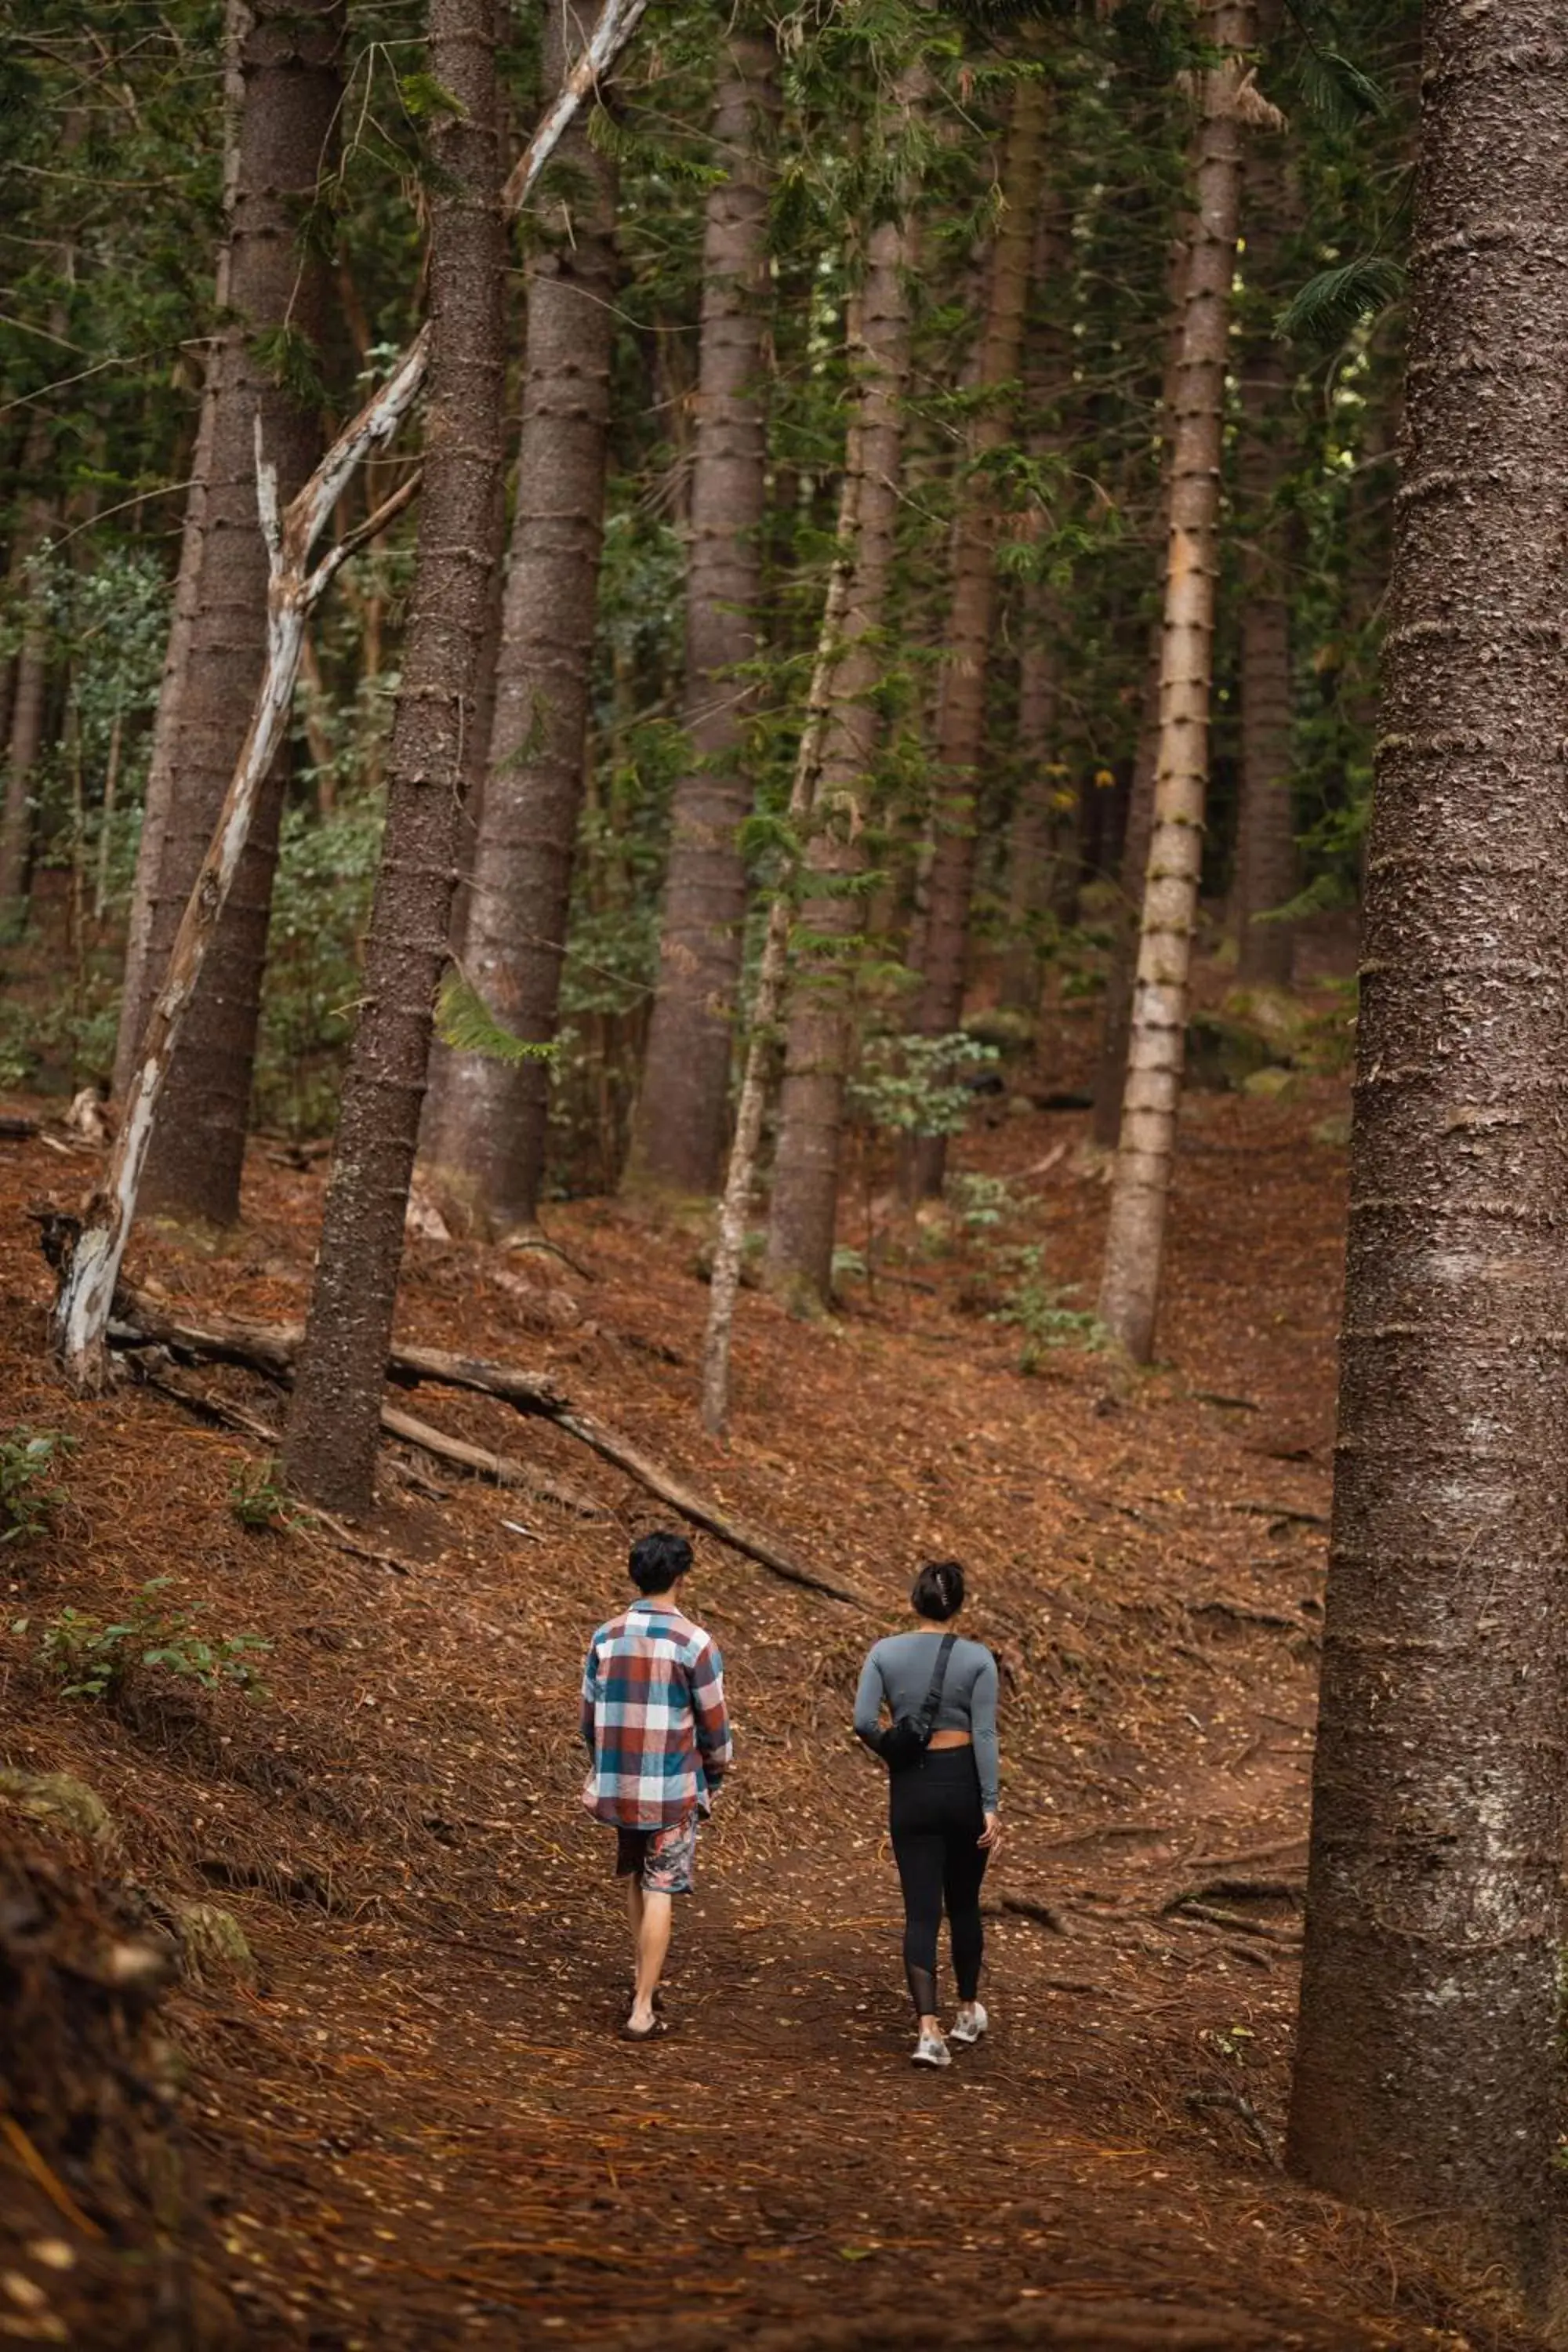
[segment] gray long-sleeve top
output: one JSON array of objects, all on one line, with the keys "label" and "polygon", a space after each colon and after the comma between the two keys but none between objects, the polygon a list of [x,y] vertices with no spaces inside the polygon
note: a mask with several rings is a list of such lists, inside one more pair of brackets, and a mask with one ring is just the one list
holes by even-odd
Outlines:
[{"label": "gray long-sleeve top", "polygon": [[[964,1730],[972,1735],[984,1809],[993,1812],[998,1808],[997,1670],[993,1654],[978,1642],[957,1637],[950,1657],[932,1730]],[[942,1635],[921,1631],[879,1640],[868,1653],[861,1672],[854,1709],[854,1729],[860,1738],[870,1740],[878,1727],[884,1703],[893,1717],[919,1715],[928,1695]]]}]

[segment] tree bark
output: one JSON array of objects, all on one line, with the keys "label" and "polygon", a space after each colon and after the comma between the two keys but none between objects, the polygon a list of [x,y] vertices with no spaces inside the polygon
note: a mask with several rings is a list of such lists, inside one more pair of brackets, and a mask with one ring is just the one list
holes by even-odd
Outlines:
[{"label": "tree bark", "polygon": [[763,344],[767,316],[767,223],[773,128],[778,106],[773,33],[738,29],[728,39],[712,121],[713,148],[731,167],[708,200],[687,590],[685,720],[694,764],[676,787],[660,927],[660,970],[633,1135],[634,1180],[689,1194],[713,1192],[723,1166],[736,990],[742,957],[746,877],[737,835],[751,807],[744,740],[754,696],[735,671],[755,655],[765,492],[765,380]]},{"label": "tree bark", "polygon": [[[157,983],[146,971],[152,914],[174,784],[174,740],[179,700],[189,669],[191,639],[202,585],[202,571],[218,404],[218,375],[212,345],[205,352],[202,394],[183,522],[180,558],[143,793],[142,823],[129,913],[112,1088],[116,1101],[123,1101],[138,1067],[146,1018]],[[228,308],[234,205],[238,178],[244,88],[241,61],[249,0],[225,0],[225,119],[223,201],[226,232],[217,261],[214,311],[221,322]]]},{"label": "tree bark", "polygon": [[[258,336],[286,331],[319,351],[326,340],[332,289],[326,263],[300,245],[300,217],[332,153],[342,93],[342,0],[251,0],[230,15],[240,99],[226,258],[226,301],[209,351],[207,469],[192,489],[195,578],[184,614],[177,602],[158,732],[170,782],[163,811],[153,798],[144,941],[122,1009],[123,1061],[132,1065],[237,761],[266,660],[268,568],[256,506],[256,425],[287,504],[320,455],[321,419],[314,401],[280,383]],[[148,1160],[143,1194],[149,1204],[223,1224],[237,1219],[277,839],[287,772],[286,753],[268,779],[228,900],[185,1020]]]},{"label": "tree bark", "polygon": [[[1018,660],[1016,749],[1019,782],[1007,842],[1006,944],[999,971],[998,992],[1002,1006],[1033,1016],[1039,1008],[1043,973],[1038,925],[1057,897],[1057,871],[1065,845],[1058,732],[1060,680],[1057,638],[1061,618],[1057,593],[1045,580],[1029,580],[1022,590]],[[1063,437],[1056,410],[1063,393],[1066,355],[1060,332],[1037,318],[1026,333],[1025,403],[1034,419],[1027,445],[1034,462],[1046,467],[1059,455]],[[1057,280],[1067,257],[1067,220],[1059,196],[1040,209],[1031,269],[1037,297]]]},{"label": "tree bark", "polygon": [[1268,918],[1294,894],[1295,848],[1292,801],[1293,710],[1289,588],[1289,519],[1279,510],[1279,494],[1289,468],[1290,371],[1285,351],[1272,330],[1271,312],[1277,305],[1288,196],[1281,142],[1262,135],[1252,142],[1245,172],[1246,275],[1254,314],[1241,364],[1237,472],[1241,510],[1241,786],[1234,901],[1238,945],[1237,974],[1242,981],[1288,987],[1294,963],[1292,926]]},{"label": "tree bark", "polygon": [[366,946],[363,1001],[345,1084],[306,1339],[288,1424],[283,1461],[290,1482],[311,1500],[335,1510],[363,1511],[372,1501],[382,1386],[390,1338],[408,1190],[424,1097],[437,983],[445,962],[459,837],[468,733],[473,722],[487,612],[493,486],[502,460],[504,239],[498,186],[495,13],[490,0],[431,0],[429,49],[433,78],[461,102],[434,138],[443,184],[431,202],[430,331],[424,485],[409,625],[389,755],[385,835]]},{"label": "tree bark", "polygon": [[[461,953],[464,971],[492,1010],[515,1034],[544,1043],[555,1034],[574,852],[582,803],[604,501],[614,331],[616,171],[578,125],[563,140],[560,151],[573,175],[556,215],[556,235],[529,260],[525,390],[512,533],[487,772],[483,782]],[[440,1053],[434,1075],[426,1152],[493,1233],[533,1222],[545,1168],[549,1077],[547,1064]],[[580,44],[558,0],[549,14],[544,63],[548,79],[563,79]]]},{"label": "tree bark", "polygon": [[1206,785],[1226,367],[1242,177],[1244,115],[1260,110],[1243,57],[1256,35],[1254,0],[1206,0],[1202,37],[1221,57],[1201,73],[1192,241],[1186,278],[1182,356],[1177,372],[1161,682],[1160,743],[1118,1150],[1099,1309],[1107,1329],[1135,1361],[1152,1357],[1189,995],[1191,950],[1200,876]]},{"label": "tree bark", "polygon": [[[985,326],[975,374],[976,389],[994,395],[978,412],[969,443],[970,469],[961,487],[952,541],[951,601],[944,640],[935,735],[934,846],[928,884],[920,994],[913,1025],[920,1034],[935,1036],[957,1030],[963,1017],[975,845],[975,803],[984,733],[987,665],[994,611],[996,519],[994,494],[982,461],[1006,443],[1011,428],[1007,404],[996,394],[1019,373],[1031,256],[1044,173],[1050,89],[1042,78],[1032,76],[1019,81],[1014,95],[1002,171],[1003,215],[991,257]],[[910,1181],[919,1195],[940,1194],[945,1171],[946,1137],[916,1138],[910,1157]]]},{"label": "tree bark", "polygon": [[[815,822],[805,847],[806,887],[799,923],[812,944],[799,956],[792,979],[765,1265],[770,1286],[824,1305],[830,1295],[846,1083],[851,1047],[853,976],[843,944],[864,926],[864,900],[847,887],[864,866],[859,837],[866,786],[880,728],[873,697],[886,668],[884,633],[896,544],[904,403],[910,370],[910,280],[915,266],[917,230],[907,205],[900,217],[877,225],[867,241],[865,277],[858,299],[857,408],[847,446],[847,471],[857,475],[838,648],[824,723]],[[923,104],[929,77],[921,63],[900,79],[895,102],[904,121]]]},{"label": "tree bark", "polygon": [[[8,730],[4,799],[0,806],[0,936],[14,930],[25,918],[34,774],[42,743],[47,686],[47,633],[37,609],[36,594],[29,589],[23,631],[16,661]],[[49,517],[39,502],[37,541],[47,533]]]},{"label": "tree bark", "polygon": [[1414,257],[1409,391],[1366,901],[1339,1424],[1300,2021],[1288,2154],[1297,2172],[1341,2198],[1476,2223],[1537,2303],[1552,2290],[1553,2172],[1560,2117],[1564,1763],[1562,1679],[1568,1285],[1560,1223],[1568,1172],[1563,1093],[1568,945],[1560,877],[1568,859],[1562,727],[1568,704],[1568,478],[1562,458],[1568,429],[1568,47],[1558,0],[1429,0]]},{"label": "tree bark", "polygon": [[[717,1226],[702,1360],[701,1404],[703,1425],[710,1434],[723,1434],[729,1415],[731,1339],[766,1096],[768,1061],[786,982],[795,872],[791,866],[769,910],[750,1022],[750,1033],[735,1129]],[[838,545],[819,631],[817,654],[794,774],[788,816],[797,838],[810,826],[818,787],[824,739],[840,654],[864,479],[864,457],[858,418],[851,425],[838,516]]]},{"label": "tree bark", "polygon": [[[1091,1139],[1102,1150],[1114,1150],[1120,1138],[1132,1004],[1133,964],[1153,817],[1154,791],[1160,750],[1160,702],[1164,630],[1158,622],[1151,628],[1136,751],[1128,804],[1113,942],[1108,968],[1100,1049],[1094,1083]],[[1168,514],[1168,498],[1162,504]]]}]

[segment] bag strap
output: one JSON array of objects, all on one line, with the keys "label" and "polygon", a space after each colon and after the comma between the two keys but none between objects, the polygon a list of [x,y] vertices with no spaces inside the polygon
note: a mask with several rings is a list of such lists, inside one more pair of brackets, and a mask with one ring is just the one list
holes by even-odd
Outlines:
[{"label": "bag strap", "polygon": [[950,1658],[957,1637],[951,1633],[942,1638],[931,1680],[919,1719],[929,1733],[937,1713]]}]

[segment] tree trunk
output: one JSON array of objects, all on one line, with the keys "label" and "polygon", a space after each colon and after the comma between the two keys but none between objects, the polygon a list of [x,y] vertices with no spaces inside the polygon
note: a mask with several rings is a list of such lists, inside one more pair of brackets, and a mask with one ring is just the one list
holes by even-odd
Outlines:
[{"label": "tree trunk", "polygon": [[1290,368],[1271,323],[1280,288],[1279,265],[1287,202],[1284,160],[1279,140],[1261,136],[1253,141],[1245,173],[1246,273],[1255,317],[1241,364],[1237,474],[1241,509],[1241,791],[1234,894],[1240,980],[1288,987],[1294,960],[1291,925],[1266,919],[1294,894],[1295,850],[1292,793],[1293,708],[1289,583],[1289,520],[1279,511],[1279,494],[1289,468]]},{"label": "tree trunk", "polygon": [[[1057,593],[1046,581],[1029,580],[1022,590],[1018,663],[1016,743],[1018,786],[1007,842],[1006,944],[1001,961],[998,990],[1001,1005],[1033,1016],[1039,1008],[1043,972],[1037,926],[1054,902],[1057,870],[1065,845],[1058,733],[1060,683],[1057,638],[1061,618]],[[1064,338],[1044,320],[1037,320],[1026,334],[1026,404],[1035,420],[1028,437],[1029,456],[1044,469],[1059,455],[1063,437],[1056,410],[1064,390]],[[1036,291],[1051,288],[1066,263],[1068,222],[1059,197],[1040,209],[1030,276]]]},{"label": "tree trunk", "polygon": [[[299,242],[300,216],[332,152],[342,94],[342,0],[251,0],[230,19],[242,89],[226,255],[226,304],[210,351],[209,469],[190,494],[200,510],[188,625],[176,606],[171,656],[184,635],[184,662],[164,674],[173,708],[158,727],[170,780],[162,825],[153,817],[158,871],[148,886],[145,944],[122,1014],[122,1033],[140,1040],[241,749],[266,659],[268,566],[256,508],[256,427],[286,504],[308,476],[321,448],[317,404],[287,385],[257,338],[284,332],[318,351],[325,341],[332,291],[327,265]],[[205,963],[169,1075],[163,1114],[151,1144],[143,1192],[149,1204],[226,1224],[237,1216],[276,843],[287,769],[280,757],[262,795],[227,906]]]},{"label": "tree trunk", "polygon": [[1091,1139],[1102,1150],[1114,1150],[1120,1138],[1132,1004],[1133,964],[1153,817],[1155,781],[1160,751],[1160,702],[1164,630],[1158,622],[1151,628],[1137,744],[1128,804],[1112,946],[1107,973],[1099,1056],[1094,1082]]},{"label": "tree trunk", "polygon": [[388,763],[386,830],[367,941],[363,1005],[345,1085],[306,1338],[283,1455],[291,1483],[325,1507],[360,1512],[371,1504],[384,1377],[428,1059],[436,985],[446,960],[460,827],[467,737],[480,686],[495,478],[502,464],[505,245],[498,188],[495,13],[491,0],[430,0],[430,72],[462,105],[434,136],[442,184],[430,202],[430,340],[424,482],[409,625]]},{"label": "tree trunk", "polygon": [[9,726],[4,799],[0,811],[0,935],[10,933],[24,919],[31,830],[32,784],[43,735],[47,684],[47,632],[29,591],[26,614],[16,663]]},{"label": "tree trunk", "polygon": [[[910,370],[910,281],[915,266],[916,231],[908,208],[901,218],[879,224],[868,239],[864,282],[858,296],[858,403],[847,450],[847,469],[858,475],[837,658],[828,690],[816,792],[817,818],[805,847],[806,892],[799,920],[812,944],[799,958],[792,982],[766,1256],[769,1285],[805,1299],[826,1303],[831,1286],[845,1089],[850,1054],[853,978],[843,944],[864,926],[864,900],[847,887],[864,867],[859,835],[863,800],[880,725],[873,698],[887,665],[883,637],[895,551],[905,395]],[[905,120],[923,104],[929,77],[922,63],[900,79],[895,102]],[[837,887],[813,892],[812,880]]]},{"label": "tree trunk", "polygon": [[[191,637],[200,594],[217,411],[218,372],[209,345],[191,464],[171,621],[153,731],[130,909],[112,1085],[115,1100],[123,1102],[139,1065],[143,1030],[159,976],[147,974],[150,928],[174,782],[173,748],[179,699],[189,668]],[[225,0],[225,118],[223,204],[226,228],[216,272],[215,313],[221,323],[228,306],[234,205],[239,169],[239,129],[245,100],[241,64],[249,0]]]},{"label": "tree trunk", "polygon": [[731,168],[708,198],[695,452],[691,475],[684,719],[695,764],[677,786],[671,817],[671,845],[661,908],[660,971],[634,1130],[633,1164],[637,1181],[686,1192],[713,1192],[722,1169],[733,1036],[733,1001],[742,957],[746,878],[737,835],[751,807],[743,742],[753,695],[734,672],[755,655],[765,492],[765,368],[768,206],[773,128],[778,104],[773,34],[741,29],[729,37],[714,110],[712,146]]},{"label": "tree trunk", "polygon": [[1160,744],[1118,1153],[1099,1310],[1106,1328],[1136,1361],[1147,1362],[1152,1353],[1188,1006],[1192,938],[1197,906],[1206,785],[1226,366],[1241,188],[1244,117],[1261,110],[1242,57],[1254,38],[1254,0],[1207,0],[1202,20],[1203,37],[1222,58],[1202,72],[1193,228],[1176,394],[1161,684]]},{"label": "tree trunk", "polygon": [[[791,867],[770,908],[751,1015],[750,1034],[731,1150],[718,1221],[702,1360],[701,1414],[709,1434],[723,1434],[729,1417],[731,1339],[766,1095],[767,1066],[787,974],[795,870]],[[792,784],[788,815],[797,837],[810,825],[819,782],[822,753],[847,613],[866,470],[859,417],[851,425],[838,516],[837,550],[819,631],[817,652]]]},{"label": "tree trunk", "polygon": [[1560,1222],[1568,1173],[1562,1101],[1568,935],[1558,877],[1568,862],[1561,740],[1568,679],[1563,614],[1568,597],[1568,288],[1559,226],[1568,215],[1568,56],[1559,0],[1429,0],[1412,287],[1412,353],[1366,905],[1339,1427],[1300,2023],[1288,2149],[1295,2170],[1337,2197],[1477,2223],[1536,2301],[1548,2295],[1560,2105],[1563,1832],[1563,1554],[1568,1479],[1563,1422],[1568,1287]]},{"label": "tree trunk", "polygon": [[[465,972],[495,1013],[518,1034],[542,1042],[554,1036],[584,776],[604,503],[614,319],[616,170],[577,126],[560,145],[572,174],[556,222],[559,235],[530,257],[524,405],[500,652],[461,955]],[[439,1054],[427,1126],[429,1158],[462,1189],[491,1232],[532,1223],[545,1168],[549,1076],[546,1063]],[[563,79],[580,42],[566,53],[566,18],[552,7],[544,47],[547,79]]]},{"label": "tree trunk", "polygon": [[[985,720],[986,673],[995,601],[996,509],[983,460],[1008,440],[1012,424],[1005,404],[994,396],[978,412],[969,443],[970,470],[961,487],[952,541],[951,601],[943,649],[934,748],[935,785],[934,837],[922,946],[921,984],[913,1027],[922,1034],[938,1036],[956,1030],[963,1018],[975,843],[975,805]],[[1029,77],[1015,89],[1002,173],[1003,214],[990,260],[985,327],[975,374],[975,389],[994,394],[1018,375],[1033,246],[1045,164],[1049,89],[1043,78]],[[921,1195],[940,1193],[945,1171],[946,1137],[917,1138],[909,1159],[911,1187]]]}]

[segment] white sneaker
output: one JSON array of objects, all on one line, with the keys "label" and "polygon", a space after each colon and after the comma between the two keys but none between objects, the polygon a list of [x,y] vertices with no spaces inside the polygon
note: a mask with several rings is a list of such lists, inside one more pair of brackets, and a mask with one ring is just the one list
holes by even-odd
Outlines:
[{"label": "white sneaker", "polygon": [[950,2037],[953,2042],[965,2047],[973,2045],[987,2032],[989,2023],[988,2015],[984,2006],[977,2001],[959,2013]]},{"label": "white sneaker", "polygon": [[921,2032],[912,2055],[912,2063],[934,2067],[946,2067],[952,2064],[952,2057],[945,2039],[941,2033],[931,2034]]}]

